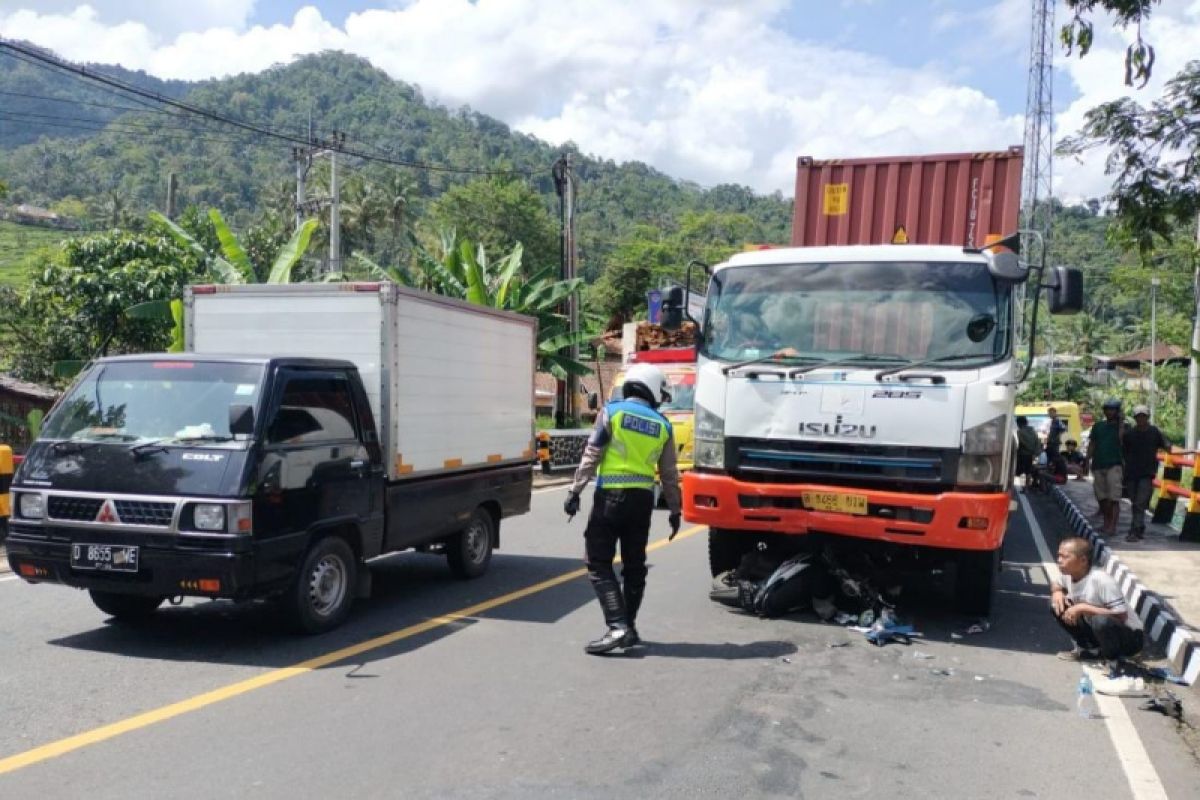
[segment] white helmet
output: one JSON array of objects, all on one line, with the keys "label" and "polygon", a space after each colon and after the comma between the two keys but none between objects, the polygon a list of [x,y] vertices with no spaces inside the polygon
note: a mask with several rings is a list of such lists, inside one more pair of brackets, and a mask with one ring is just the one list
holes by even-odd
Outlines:
[{"label": "white helmet", "polygon": [[625,379],[625,385],[637,383],[648,389],[656,406],[664,402],[671,400],[670,385],[662,371],[652,364],[636,364],[628,372]]}]

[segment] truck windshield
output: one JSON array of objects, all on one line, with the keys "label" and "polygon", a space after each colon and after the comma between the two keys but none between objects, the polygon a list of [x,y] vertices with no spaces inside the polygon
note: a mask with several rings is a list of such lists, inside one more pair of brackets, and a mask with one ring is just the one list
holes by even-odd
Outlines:
[{"label": "truck windshield", "polygon": [[257,408],[263,373],[262,365],[165,360],[110,363],[95,365],[71,391],[45,423],[40,436],[49,439],[88,441],[134,442],[149,440],[220,440],[230,438],[228,422],[230,404],[246,404]]},{"label": "truck windshield", "polygon": [[888,361],[901,363],[957,357],[937,366],[937,370],[980,366],[1007,356],[1010,346],[1010,290],[996,283],[981,264],[942,262],[866,262],[763,265],[728,268],[715,274],[708,296],[703,327],[702,352],[709,358],[736,363],[781,351],[795,358],[830,360],[852,363],[857,354],[875,366]]},{"label": "truck windshield", "polygon": [[[666,376],[670,384],[671,400],[661,404],[658,410],[662,412],[690,412],[694,410],[695,381],[695,373],[691,371],[682,373],[678,373],[667,371]],[[622,387],[623,382],[615,385],[611,394],[610,402],[615,402],[621,400],[623,396]]]}]

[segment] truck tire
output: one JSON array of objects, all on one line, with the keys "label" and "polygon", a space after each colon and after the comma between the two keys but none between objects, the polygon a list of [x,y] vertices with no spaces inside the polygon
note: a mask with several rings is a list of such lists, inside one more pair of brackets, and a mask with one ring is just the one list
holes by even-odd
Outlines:
[{"label": "truck tire", "polygon": [[90,597],[94,604],[102,611],[120,622],[134,622],[146,619],[152,615],[166,598],[161,597],[125,594],[94,590],[89,590]]},{"label": "truck tire", "polygon": [[955,588],[956,605],[961,612],[972,616],[987,616],[991,613],[994,583],[1000,564],[1000,549],[992,551],[963,551],[958,554]]},{"label": "truck tire", "polygon": [[492,555],[492,543],[495,537],[495,523],[491,514],[485,509],[481,507],[475,509],[466,527],[448,540],[446,552],[449,567],[454,576],[461,579],[471,579],[481,576],[487,571]]},{"label": "truck tire", "polygon": [[709,528],[708,545],[710,570],[713,577],[734,569],[740,565],[743,555],[750,550],[754,542],[753,537],[738,532],[715,528]]},{"label": "truck tire", "polygon": [[293,584],[285,599],[285,609],[294,627],[301,633],[316,634],[331,630],[343,623],[350,610],[356,593],[358,561],[349,544],[339,536],[327,536],[317,540],[311,545]]}]

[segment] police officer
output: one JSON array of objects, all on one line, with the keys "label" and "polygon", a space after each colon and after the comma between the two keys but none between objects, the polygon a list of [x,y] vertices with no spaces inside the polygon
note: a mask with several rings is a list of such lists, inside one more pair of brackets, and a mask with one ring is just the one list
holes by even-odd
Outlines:
[{"label": "police officer", "polygon": [[[580,494],[594,474],[597,488],[585,535],[586,564],[609,630],[585,647],[586,653],[603,654],[618,648],[629,648],[641,642],[634,623],[644,595],[646,574],[646,549],[653,506],[656,466],[670,514],[671,539],[679,532],[681,506],[675,445],[671,425],[657,410],[661,403],[670,399],[669,384],[661,371],[651,364],[637,364],[630,369],[622,386],[623,399],[609,404],[598,417],[563,508],[571,518],[580,508]],[[612,563],[620,542],[623,586],[618,582]]]}]

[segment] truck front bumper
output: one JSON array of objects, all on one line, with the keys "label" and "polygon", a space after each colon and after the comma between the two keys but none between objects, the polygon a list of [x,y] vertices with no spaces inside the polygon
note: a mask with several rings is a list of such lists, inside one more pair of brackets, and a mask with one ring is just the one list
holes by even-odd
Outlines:
[{"label": "truck front bumper", "polygon": [[[691,472],[683,476],[683,511],[686,521],[715,528],[800,535],[821,533],[911,545],[961,550],[995,551],[1000,545],[1005,534],[1011,499],[1007,493],[978,494],[963,492],[916,494],[815,484],[768,484],[744,482],[727,475]],[[850,495],[867,498],[865,514],[813,510],[805,501],[806,492],[824,495]]]},{"label": "truck front bumper", "polygon": [[100,571],[75,569],[71,565],[72,542],[47,541],[41,536],[23,536],[19,527],[13,525],[6,546],[8,563],[14,573],[30,583],[58,583],[77,588],[136,595],[169,597],[194,596],[217,598],[243,599],[251,595],[255,576],[253,554],[224,550],[206,550],[158,547],[139,545],[137,572]]}]

